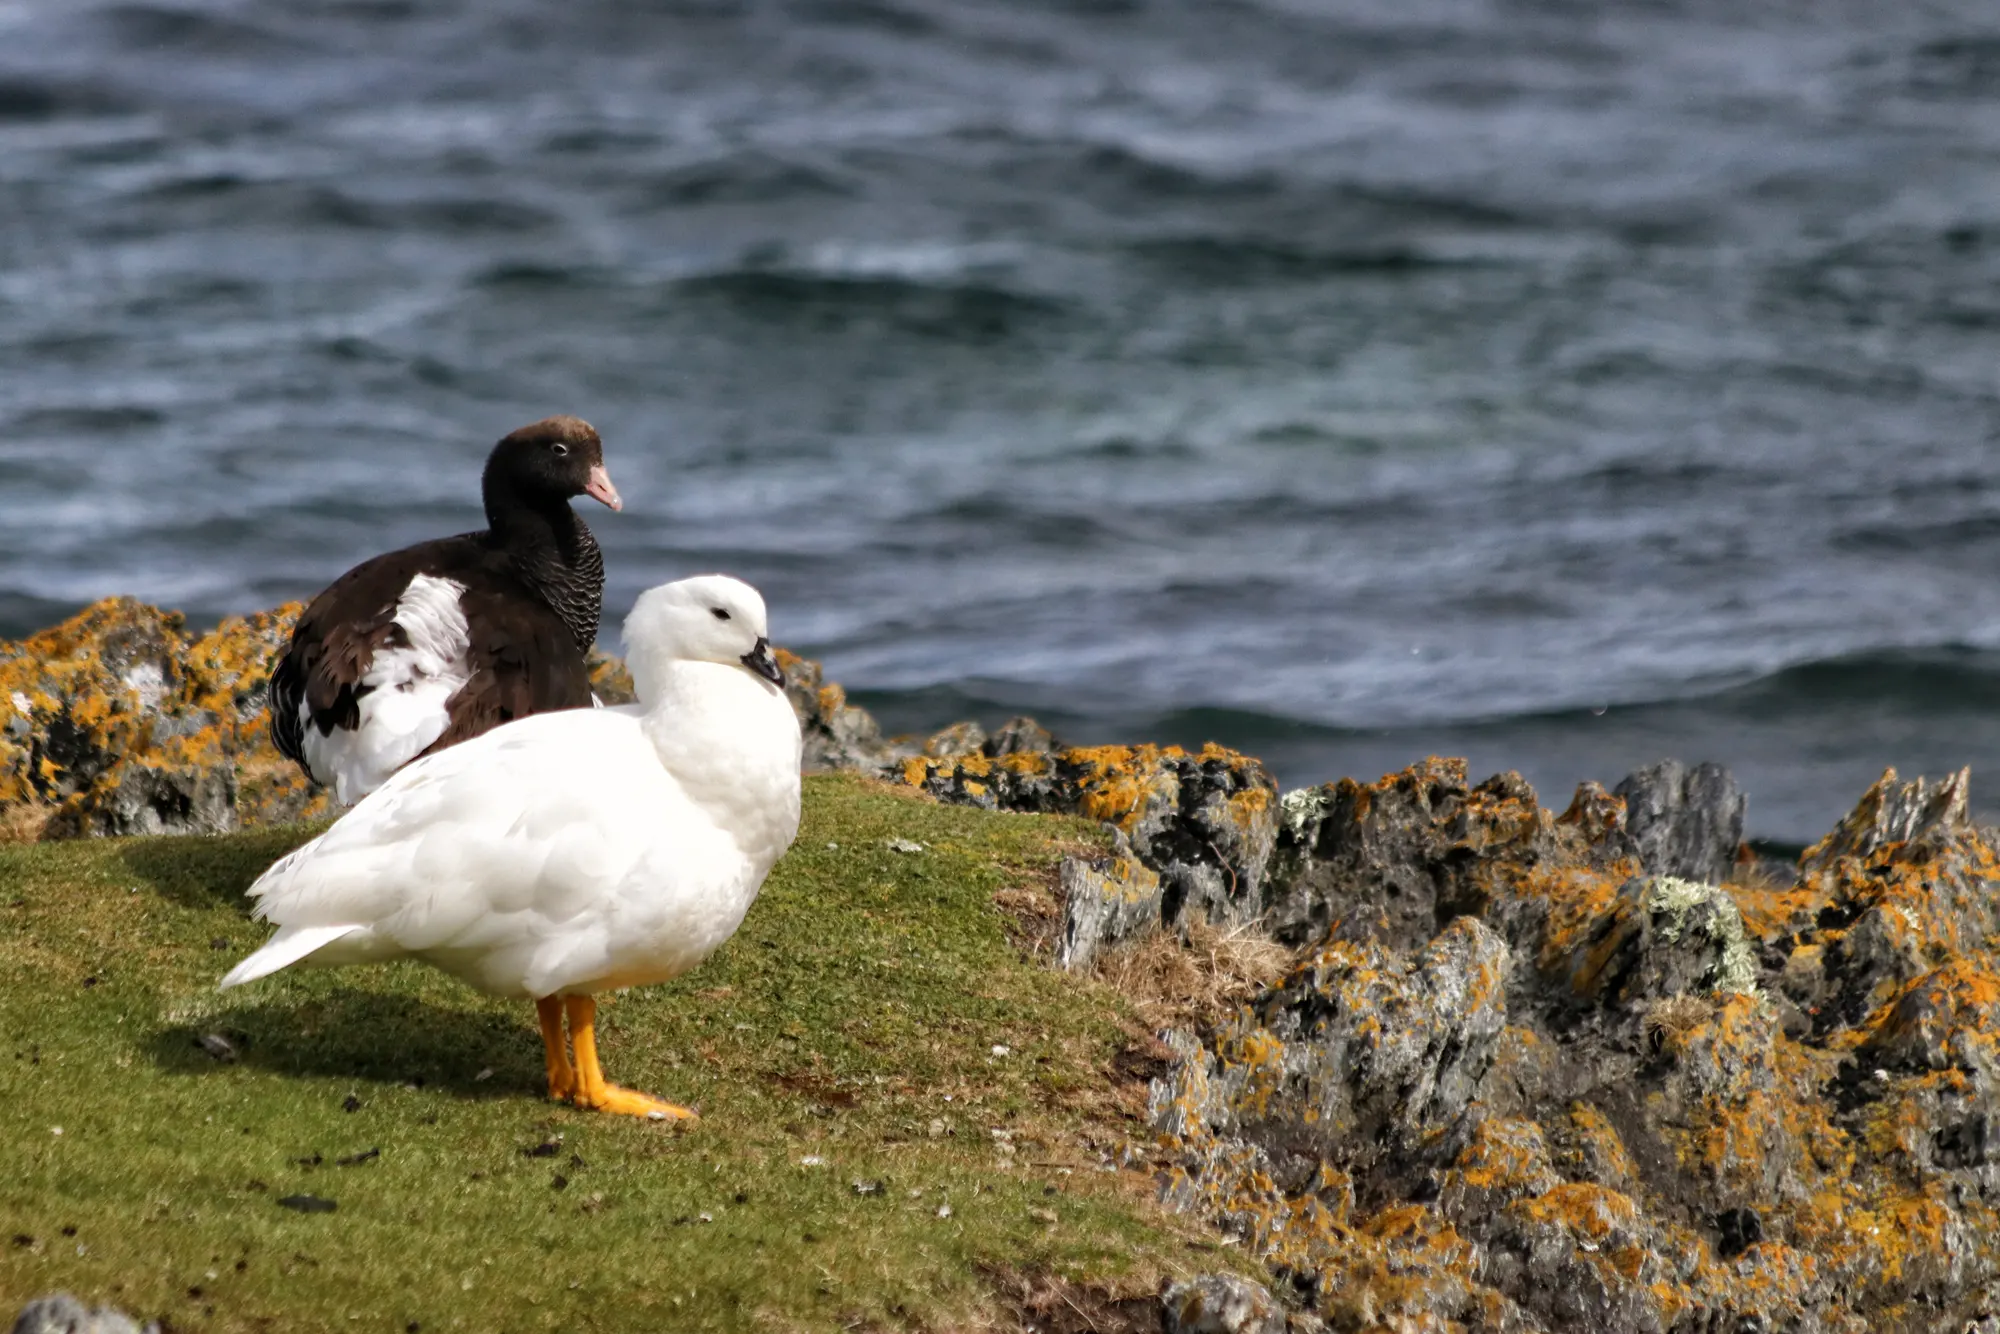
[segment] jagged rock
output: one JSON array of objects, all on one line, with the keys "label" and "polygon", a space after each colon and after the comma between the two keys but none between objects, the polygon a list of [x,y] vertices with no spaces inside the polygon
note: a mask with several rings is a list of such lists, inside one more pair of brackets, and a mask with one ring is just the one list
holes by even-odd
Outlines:
[{"label": "jagged rock", "polygon": [[1670,758],[1626,776],[1613,791],[1626,805],[1625,831],[1646,874],[1717,883],[1728,877],[1742,843],[1746,800],[1731,774],[1720,765],[1705,762],[1691,770]]},{"label": "jagged rock", "polygon": [[868,712],[848,703],[843,688],[823,680],[821,665],[778,648],[775,655],[786,677],[786,690],[802,725],[804,770],[809,773],[843,770],[882,773],[914,748],[883,739],[878,722]]},{"label": "jagged rock", "polygon": [[67,1293],[60,1292],[29,1302],[19,1313],[12,1327],[12,1334],[159,1334],[160,1325],[149,1320],[142,1326],[123,1313],[111,1307],[89,1308]]},{"label": "jagged rock", "polygon": [[13,715],[0,733],[0,819],[11,836],[56,838],[112,834],[224,832],[244,823],[324,814],[330,806],[268,741],[264,687],[269,659],[286,640],[298,603],[248,617],[232,617],[199,639],[189,639],[181,618],[128,599],[108,599],[18,644],[0,645],[0,695]]},{"label": "jagged rock", "polygon": [[1285,1311],[1263,1286],[1232,1274],[1204,1275],[1169,1285],[1162,1293],[1161,1303],[1164,1334],[1285,1334],[1287,1323]]},{"label": "jagged rock", "polygon": [[180,689],[184,639],[182,618],[128,599],[109,599],[84,610],[71,620],[19,642],[0,645],[0,703],[9,713],[0,735],[0,802],[16,810],[15,823],[27,823],[20,812],[31,812],[37,827],[61,803],[88,793],[130,754],[144,747],[157,706]]},{"label": "jagged rock", "polygon": [[212,761],[162,766],[145,757],[127,760],[91,789],[56,808],[40,831],[40,838],[51,840],[89,836],[114,836],[229,832],[237,827],[237,790],[234,765],[228,755],[218,751]]},{"label": "jagged rock", "polygon": [[1904,1073],[1924,1073],[1957,1069],[1971,1073],[2000,1074],[2000,978],[1983,960],[1961,959],[1916,979],[1888,1009],[1857,1050],[1857,1062]]},{"label": "jagged rock", "polygon": [[1153,1115],[1160,1130],[1195,1151],[1179,1168],[1190,1177],[1180,1188],[1186,1199],[1226,1200],[1232,1181],[1193,1179],[1215,1167],[1202,1161],[1202,1150],[1219,1135],[1258,1151],[1276,1182],[1300,1182],[1329,1165],[1351,1178],[1364,1173],[1402,1179],[1448,1160],[1469,1128],[1472,1105],[1506,1019],[1506,943],[1474,918],[1461,918],[1439,935],[1415,962],[1403,962],[1373,943],[1336,942],[1308,957],[1279,985],[1201,1049],[1188,1051],[1154,1095]]},{"label": "jagged rock", "polygon": [[[1966,816],[1966,778],[1904,784],[1887,774],[1793,874],[1729,859],[1721,885],[1646,872],[1647,841],[1627,826],[1627,799],[1587,783],[1558,818],[1512,781],[1469,787],[1460,767],[1433,761],[1373,785],[1332,785],[1286,796],[1271,892],[1315,944],[1288,979],[1214,1034],[1172,1034],[1170,1075],[1155,1084],[1153,1109],[1166,1198],[1240,1237],[1337,1329],[1419,1328],[1848,1334],[1979,1329],[2000,1286],[2000,907],[2000,858]],[[1491,966],[1505,1000],[1461,1058],[1453,1035],[1432,1048],[1442,1013],[1415,979],[1435,965],[1440,913],[1469,911],[1509,947]],[[1700,835],[1715,868],[1727,835]],[[1411,1047],[1440,1052],[1435,1078]]]},{"label": "jagged rock", "polygon": [[1968,816],[1969,771],[1962,770],[1939,783],[1900,782],[1892,768],[1875,783],[1829,836],[1802,855],[1800,891],[1813,911],[1810,923],[1790,934],[1786,991],[1814,1014],[1814,1028],[1821,1033],[1855,1024],[1896,997],[1905,985],[1940,963],[1984,949],[2000,935],[2000,898],[1991,889],[2000,872],[2000,858]]},{"label": "jagged rock", "polygon": [[920,752],[930,758],[951,758],[968,755],[984,755],[987,735],[977,722],[968,721],[955,724],[936,733],[924,741]]},{"label": "jagged rock", "polygon": [[1442,1211],[1461,1226],[1473,1223],[1518,1200],[1541,1195],[1559,1184],[1541,1126],[1532,1120],[1492,1118],[1479,1122],[1445,1176],[1439,1199]]},{"label": "jagged rock", "polygon": [[277,751],[269,736],[268,677],[270,666],[289,643],[292,627],[304,604],[295,601],[270,610],[226,619],[187,650],[189,688],[182,706],[184,717],[211,716],[221,721],[220,747],[233,758],[234,808],[240,824],[264,824],[325,817],[336,809],[330,795],[314,785],[298,767]]},{"label": "jagged rock", "polygon": [[1843,1072],[1843,1090],[1863,1123],[1888,1136],[1909,1161],[1935,1172],[1977,1171],[1982,1179],[2000,1160],[2000,977],[1982,960],[1961,959],[1914,980],[1877,1021]]},{"label": "jagged rock", "polygon": [[1970,776],[1969,766],[1934,784],[1921,777],[1907,783],[1900,782],[1896,770],[1888,767],[1830,834],[1801,855],[1801,866],[1807,873],[1828,869],[1844,858],[1865,859],[1880,850],[1906,845],[1942,849],[1968,837],[1978,837],[1968,815]]},{"label": "jagged rock", "polygon": [[1620,889],[1616,901],[1588,936],[1571,952],[1566,971],[1572,993],[1595,1003],[1628,1003],[1666,998],[1689,992],[1755,992],[1757,969],[1741,914],[1732,897],[1719,886],[1666,877],[1628,880]]},{"label": "jagged rock", "polygon": [[1515,1295],[1522,1306],[1553,1328],[1662,1332],[1672,1327],[1674,1313],[1660,1293],[1676,1278],[1678,1257],[1630,1197],[1597,1184],[1565,1183],[1497,1210],[1481,1229],[1487,1244],[1480,1276],[1499,1290]]},{"label": "jagged rock", "polygon": [[1485,911],[1502,877],[1527,875],[1545,864],[1578,865],[1608,856],[1573,823],[1562,823],[1541,808],[1531,787],[1515,773],[1500,774],[1473,787],[1462,759],[1432,758],[1369,785],[1347,780],[1286,794],[1273,860],[1266,920],[1275,935],[1294,944],[1331,935],[1370,936],[1408,948],[1421,945],[1454,916]]},{"label": "jagged rock", "polygon": [[1193,756],[1180,748],[1151,746],[1076,748],[1054,753],[1018,751],[994,757],[974,753],[950,758],[911,757],[901,767],[902,780],[945,801],[994,809],[1080,815],[1109,824],[1126,837],[1139,860],[1158,874],[1163,885],[1162,919],[1171,924],[1187,914],[1213,921],[1245,921],[1260,912],[1263,879],[1276,831],[1276,786],[1260,762],[1212,744]]},{"label": "jagged rock", "polygon": [[1163,889],[1158,875],[1135,859],[1123,834],[1119,833],[1109,854],[1093,860],[1065,858],[1058,869],[1064,916],[1062,934],[1057,949],[1057,964],[1066,970],[1086,969],[1103,949],[1138,936],[1161,923]]},{"label": "jagged rock", "polygon": [[1009,720],[985,738],[982,748],[984,754],[991,758],[1024,753],[1047,753],[1065,748],[1050,731],[1031,718],[1020,716]]}]

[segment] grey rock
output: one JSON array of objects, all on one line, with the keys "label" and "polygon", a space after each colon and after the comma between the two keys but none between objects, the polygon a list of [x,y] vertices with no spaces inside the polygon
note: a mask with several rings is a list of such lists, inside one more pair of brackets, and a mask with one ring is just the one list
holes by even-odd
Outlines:
[{"label": "grey rock", "polygon": [[1979,836],[1969,816],[1969,766],[1933,783],[1921,777],[1902,783],[1893,767],[1887,770],[1827,837],[1807,852],[1801,863],[1803,870],[1814,871],[1832,867],[1843,858],[1867,858],[1886,847],[1901,844],[1940,850],[1958,842]]},{"label": "grey rock", "polygon": [[1010,719],[985,738],[982,749],[986,755],[993,758],[1020,753],[1046,753],[1065,748],[1062,743],[1047,729],[1031,718],[1022,716]]},{"label": "grey rock", "polygon": [[879,773],[916,751],[914,747],[884,738],[877,720],[867,711],[848,702],[841,686],[824,681],[819,663],[785,655],[786,692],[800,721],[802,736],[802,768],[807,772],[852,771]]},{"label": "grey rock", "polygon": [[1067,857],[1059,867],[1059,879],[1064,905],[1063,929],[1057,952],[1058,965],[1070,971],[1087,967],[1103,949],[1136,937],[1160,924],[1164,889],[1158,875],[1137,861],[1121,833],[1110,855],[1090,861]]},{"label": "grey rock", "polygon": [[1705,762],[1691,770],[1669,758],[1628,775],[1613,791],[1627,803],[1625,831],[1647,874],[1718,883],[1727,878],[1742,841],[1746,799],[1731,774],[1720,765]]},{"label": "grey rock", "polygon": [[1412,961],[1372,943],[1339,943],[1311,956],[1206,1046],[1182,1039],[1172,1071],[1153,1088],[1151,1108],[1156,1128],[1182,1141],[1204,1141],[1207,1132],[1232,1136],[1262,1150],[1281,1169],[1289,1159],[1397,1174],[1421,1173],[1456,1150],[1461,1134],[1475,1117],[1479,1090],[1507,1020],[1506,981],[1512,959],[1504,939],[1475,918],[1456,919]]},{"label": "grey rock", "polygon": [[1160,917],[1170,925],[1185,917],[1243,923],[1261,914],[1262,888],[1277,829],[1275,783],[1259,760],[1213,747],[1191,755],[1179,748],[1143,746],[1087,748],[1003,757],[970,756],[912,761],[913,782],[939,801],[991,810],[1090,815],[1111,822],[1127,836],[1133,855],[1159,875],[1163,887]]},{"label": "grey rock", "polygon": [[1572,951],[1565,965],[1572,995],[1611,1004],[1634,1004],[1685,994],[1748,994],[1756,992],[1757,970],[1753,946],[1734,900],[1720,886],[1666,876],[1630,879],[1621,886],[1616,901]]},{"label": "grey rock", "polygon": [[1267,930],[1285,943],[1300,944],[1326,937],[1373,939],[1408,949],[1420,948],[1452,917],[1485,912],[1495,866],[1529,868],[1559,856],[1566,841],[1525,780],[1510,771],[1472,785],[1463,760],[1433,758],[1370,785],[1349,779],[1284,795],[1265,890]]},{"label": "grey rock", "polygon": [[125,765],[110,788],[88,793],[53,816],[41,835],[46,839],[100,836],[228,833],[238,828],[236,772],[228,763],[211,767],[177,765],[166,767],[141,761]]},{"label": "grey rock", "polygon": [[1264,1286],[1232,1274],[1211,1274],[1172,1284],[1161,1295],[1164,1334],[1285,1334],[1287,1324],[1286,1313]]},{"label": "grey rock", "polygon": [[964,721],[952,725],[934,734],[923,743],[921,753],[931,758],[944,758],[985,753],[986,734],[976,721]]},{"label": "grey rock", "polygon": [[159,1324],[150,1321],[142,1325],[123,1313],[109,1307],[92,1310],[67,1293],[60,1292],[31,1301],[21,1310],[12,1328],[12,1334],[159,1334]]}]

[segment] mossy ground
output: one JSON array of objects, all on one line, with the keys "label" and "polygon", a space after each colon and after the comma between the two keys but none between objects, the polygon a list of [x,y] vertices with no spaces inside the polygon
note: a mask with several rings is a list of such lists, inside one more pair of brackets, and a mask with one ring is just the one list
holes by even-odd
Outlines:
[{"label": "mossy ground", "polygon": [[[1242,1264],[1158,1210],[1147,1178],[1105,1169],[1142,1105],[1140,1033],[1114,993],[1025,957],[996,902],[1035,900],[1065,847],[1096,836],[1082,823],[945,807],[853,778],[809,779],[804,829],[734,940],[688,978],[607,1001],[601,1043],[612,1079],[702,1108],[692,1131],[582,1113],[546,1101],[531,1007],[483,997],[419,965],[287,974],[223,995],[214,981],[268,932],[250,919],[241,890],[313,826],[218,837],[0,847],[0,1319],[29,1297],[59,1288],[188,1330],[390,1330],[976,1328],[1009,1324],[1005,1296],[1026,1275],[1136,1295],[1166,1277]],[[338,1202],[334,1213],[296,1213],[278,1201],[304,1193]],[[210,1033],[233,1044],[237,1059],[219,1060],[199,1044]]]}]

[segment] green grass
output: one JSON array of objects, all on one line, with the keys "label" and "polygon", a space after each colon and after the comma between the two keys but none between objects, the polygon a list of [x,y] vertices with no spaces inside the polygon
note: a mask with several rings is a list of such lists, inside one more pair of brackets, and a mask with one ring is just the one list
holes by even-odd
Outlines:
[{"label": "green grass", "polygon": [[[1026,956],[994,898],[1041,901],[1063,849],[1096,836],[1080,823],[942,807],[853,779],[809,779],[804,828],[734,940],[690,977],[606,1000],[600,1040],[610,1078],[702,1109],[692,1130],[582,1113],[546,1101],[531,1006],[486,998],[418,965],[289,973],[222,995],[215,980],[268,932],[249,918],[241,890],[276,856],[314,831],[301,827],[235,836],[0,847],[0,1321],[30,1297],[59,1288],[188,1330],[574,1330],[946,1328],[1008,1322],[995,1286],[1030,1273],[1134,1293],[1169,1275],[1236,1264],[1150,1203],[1150,1182],[1100,1166],[1135,1126],[1144,1088],[1117,1073],[1133,1027],[1118,997]],[[337,1201],[332,1213],[297,1213],[277,1201],[303,1193]],[[239,1056],[219,1061],[198,1044],[209,1033],[227,1038]],[[919,854],[890,850],[892,837],[928,844]]]}]

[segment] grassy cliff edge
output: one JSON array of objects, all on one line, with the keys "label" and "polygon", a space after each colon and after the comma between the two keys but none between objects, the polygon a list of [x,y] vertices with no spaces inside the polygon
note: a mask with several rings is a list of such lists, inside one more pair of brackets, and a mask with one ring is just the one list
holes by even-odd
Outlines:
[{"label": "grassy cliff edge", "polygon": [[1086,822],[957,808],[851,776],[808,779],[805,827],[733,942],[689,978],[619,996],[606,1007],[605,1060],[615,1079],[700,1106],[705,1118],[690,1132],[579,1113],[545,1100],[531,1007],[486,998],[418,965],[294,974],[223,996],[213,983],[261,937],[241,890],[314,825],[204,838],[141,838],[0,847],[0,1129],[13,1164],[0,1178],[0,1310],[59,1288],[188,1330],[389,1330],[971,1328],[1016,1324],[1026,1304],[1109,1314],[1122,1303],[1154,1302],[1162,1279],[1240,1266],[1227,1249],[1155,1204],[1152,1178],[1115,1168],[1127,1137],[1141,1138],[1150,1039],[1108,987],[1053,971],[1018,944],[1022,923],[1048,915],[1057,860],[1103,838]]}]

